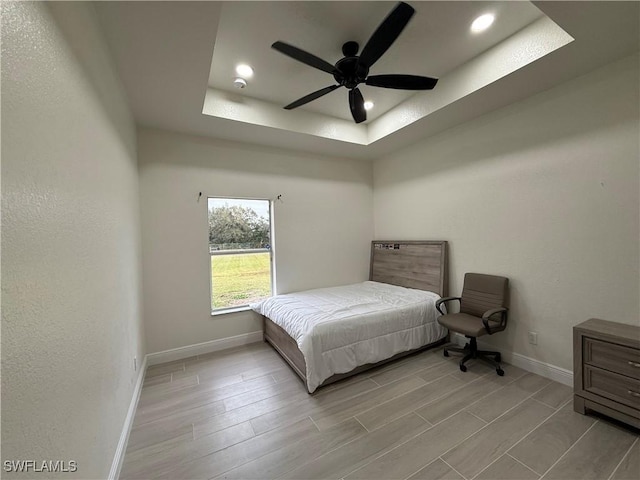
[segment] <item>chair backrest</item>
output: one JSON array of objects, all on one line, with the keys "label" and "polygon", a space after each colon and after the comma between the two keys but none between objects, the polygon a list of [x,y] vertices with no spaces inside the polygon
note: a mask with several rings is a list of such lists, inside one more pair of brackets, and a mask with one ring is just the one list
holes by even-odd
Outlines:
[{"label": "chair backrest", "polygon": [[487,311],[495,308],[508,307],[508,278],[499,276],[471,273],[466,273],[465,275],[462,296],[461,294],[460,312],[475,316],[481,317]]}]

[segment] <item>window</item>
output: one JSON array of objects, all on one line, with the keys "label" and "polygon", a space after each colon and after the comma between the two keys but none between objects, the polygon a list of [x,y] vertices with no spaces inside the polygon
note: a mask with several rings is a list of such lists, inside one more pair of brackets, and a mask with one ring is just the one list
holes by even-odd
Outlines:
[{"label": "window", "polygon": [[272,295],[272,276],[271,205],[270,200],[222,198],[209,197],[208,201],[209,245],[211,276],[211,311],[220,311],[244,306]]}]

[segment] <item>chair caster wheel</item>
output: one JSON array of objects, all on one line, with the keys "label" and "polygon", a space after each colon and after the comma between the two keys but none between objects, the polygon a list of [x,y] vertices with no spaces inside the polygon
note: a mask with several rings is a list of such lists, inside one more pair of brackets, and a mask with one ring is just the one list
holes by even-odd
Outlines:
[{"label": "chair caster wheel", "polygon": [[460,366],[460,370],[463,372],[466,372],[467,371],[467,367],[466,366],[461,364]]},{"label": "chair caster wheel", "polygon": [[504,376],[504,372],[501,368],[497,368],[496,371],[497,375],[500,376]]},{"label": "chair caster wheel", "polygon": [[449,352],[446,350],[443,351],[444,357],[449,357]]},{"label": "chair caster wheel", "polygon": [[501,362],[501,354],[497,354],[495,357],[495,361],[499,363]]}]

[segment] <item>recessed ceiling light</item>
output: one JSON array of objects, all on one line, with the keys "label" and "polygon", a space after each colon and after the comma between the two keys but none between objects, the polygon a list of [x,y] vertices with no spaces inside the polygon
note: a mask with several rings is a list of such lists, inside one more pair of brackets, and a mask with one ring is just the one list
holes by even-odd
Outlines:
[{"label": "recessed ceiling light", "polygon": [[490,27],[494,21],[495,18],[493,14],[484,14],[475,19],[471,25],[471,32],[478,33],[483,31]]},{"label": "recessed ceiling light", "polygon": [[364,105],[365,110],[370,110],[374,107],[374,103],[371,101],[366,101],[365,100]]},{"label": "recessed ceiling light", "polygon": [[246,64],[238,64],[236,67],[236,73],[241,77],[247,78],[251,78],[252,77],[254,72],[253,71],[252,67]]}]

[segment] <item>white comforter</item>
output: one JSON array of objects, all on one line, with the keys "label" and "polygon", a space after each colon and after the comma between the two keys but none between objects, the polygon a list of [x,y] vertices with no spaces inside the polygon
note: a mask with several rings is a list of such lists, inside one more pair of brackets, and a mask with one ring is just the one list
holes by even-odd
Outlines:
[{"label": "white comforter", "polygon": [[368,281],[358,284],[313,290],[271,297],[250,306],[257,312],[267,317],[286,331],[294,339],[305,358],[308,391],[312,393],[324,380],[335,374],[348,372],[361,365],[378,362],[401,352],[417,348],[441,339],[447,334],[447,330],[436,322],[438,314],[435,308],[435,301],[441,297],[435,293]]}]

